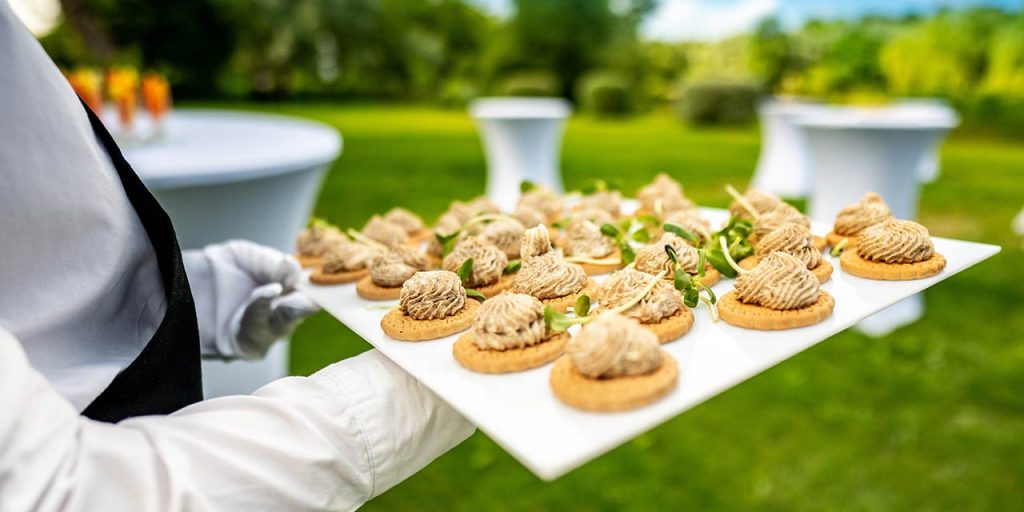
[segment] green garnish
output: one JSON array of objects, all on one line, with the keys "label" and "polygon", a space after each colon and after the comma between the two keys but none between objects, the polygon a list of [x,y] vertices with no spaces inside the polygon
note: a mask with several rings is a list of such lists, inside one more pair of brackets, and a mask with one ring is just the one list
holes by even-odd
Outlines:
[{"label": "green garnish", "polygon": [[581,294],[577,299],[573,311],[576,316],[581,317],[586,317],[589,312],[591,305],[591,301],[589,296],[585,294]]},{"label": "green garnish", "polygon": [[520,181],[520,192],[524,194],[533,190],[537,188],[537,185],[532,182],[527,180]]},{"label": "green garnish", "polygon": [[[697,271],[697,276],[692,276],[683,269],[680,264],[678,254],[671,245],[666,244],[664,248],[674,266],[673,281],[674,287],[682,293],[685,305],[694,309],[700,302],[704,302],[708,307],[713,321],[718,321],[717,306],[717,298],[713,291],[703,281],[705,277],[704,268],[707,260],[704,249],[697,249],[699,257]],[[705,295],[701,295],[702,291]]]},{"label": "green garnish", "polygon": [[456,273],[459,277],[462,283],[464,284],[468,282],[472,274],[473,266],[473,258],[468,258],[463,262],[457,270]]},{"label": "green garnish", "polygon": [[481,301],[486,301],[486,296],[480,292],[474,289],[465,288],[465,290],[467,297],[475,299]]},{"label": "green garnish", "polygon": [[519,271],[521,267],[521,259],[515,259],[514,260],[510,260],[506,266],[503,271],[504,274],[510,274],[515,273]]},{"label": "green garnish", "polygon": [[830,255],[834,257],[840,257],[844,249],[846,244],[847,246],[848,238],[843,238],[840,242],[836,244],[830,252]]},{"label": "green garnish", "polygon": [[[550,306],[546,306],[544,312],[545,321],[549,328],[556,332],[563,332],[573,325],[587,323],[595,319],[595,316],[581,316],[577,312],[575,317],[570,317],[562,313],[557,312]],[[665,276],[666,272],[664,270],[655,276],[655,279],[636,296],[625,303],[608,311],[616,313],[622,313],[640,302],[644,297],[648,295],[661,279]],[[577,307],[582,305],[580,301],[583,297],[586,297],[586,312],[589,312],[590,297],[582,294],[577,300]]]}]

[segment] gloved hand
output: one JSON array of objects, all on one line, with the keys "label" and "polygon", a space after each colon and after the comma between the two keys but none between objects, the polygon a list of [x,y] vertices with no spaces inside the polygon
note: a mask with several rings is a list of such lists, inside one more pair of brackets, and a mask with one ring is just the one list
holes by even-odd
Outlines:
[{"label": "gloved hand", "polygon": [[207,246],[201,250],[183,251],[183,260],[196,305],[202,354],[209,357],[256,359],[263,357],[272,343],[288,336],[302,319],[318,310],[317,306],[295,288],[303,272],[295,258],[269,247],[242,240],[233,240],[225,243]]}]

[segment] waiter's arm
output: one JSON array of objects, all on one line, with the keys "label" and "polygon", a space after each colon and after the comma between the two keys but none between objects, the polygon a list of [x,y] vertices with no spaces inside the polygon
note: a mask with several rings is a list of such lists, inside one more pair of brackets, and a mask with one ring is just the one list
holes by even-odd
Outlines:
[{"label": "waiter's arm", "polygon": [[28,364],[17,340],[0,328],[0,470],[0,511],[99,510],[109,511],[208,510],[345,510],[354,508],[406,478],[471,434],[472,426],[436,396],[375,351],[332,365],[308,378],[292,377],[276,381],[247,396],[226,397],[202,402],[165,417],[140,417],[112,425],[85,420]]}]

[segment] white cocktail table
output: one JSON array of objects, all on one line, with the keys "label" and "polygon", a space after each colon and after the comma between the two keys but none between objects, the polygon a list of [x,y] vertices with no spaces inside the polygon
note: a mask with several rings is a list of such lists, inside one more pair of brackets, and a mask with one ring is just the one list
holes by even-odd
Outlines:
[{"label": "white cocktail table", "polygon": [[[290,253],[294,251],[294,238],[308,220],[324,174],[341,151],[341,139],[336,130],[321,124],[283,116],[226,111],[177,109],[166,120],[164,138],[144,143],[122,143],[122,150],[126,158],[172,219],[181,249],[191,249],[235,238],[247,239]],[[203,360],[204,393],[208,397],[250,392],[270,381],[287,374],[288,343],[277,343],[262,361],[227,361]]]},{"label": "white cocktail table", "polygon": [[469,110],[479,129],[485,152],[487,164],[486,194],[489,199],[505,210],[511,211],[520,193],[520,183],[525,180],[547,187],[557,193],[562,192],[563,186],[560,171],[560,152],[565,122],[571,113],[571,106],[568,101],[558,98],[496,97],[477,99],[471,103]]},{"label": "white cocktail table", "polygon": [[[808,208],[812,220],[830,225],[843,207],[856,202],[867,192],[878,192],[891,208],[894,216],[901,219],[916,219],[922,170],[936,153],[941,140],[959,122],[951,112],[926,104],[902,104],[891,107],[877,108],[831,108],[811,111],[796,117],[795,123],[800,129],[807,153],[812,185]],[[916,296],[860,324],[858,328],[871,335],[882,335],[919,319],[923,313],[923,298]]]},{"label": "white cocktail table", "polygon": [[[822,285],[837,301],[833,315],[820,324],[804,328],[775,332],[746,330],[720,322],[713,324],[703,306],[694,311],[697,319],[691,331],[679,339],[662,346],[680,363],[680,385],[664,398],[648,406],[628,412],[594,413],[577,410],[560,403],[550,391],[548,380],[552,365],[514,374],[486,375],[463,369],[452,357],[452,346],[458,335],[428,342],[405,342],[392,340],[382,333],[379,324],[385,313],[380,304],[359,299],[353,285],[327,286],[303,285],[308,294],[326,310],[439,395],[539,477],[550,481],[681,413],[845,329],[869,315],[937,283],[999,252],[998,246],[942,239],[935,239],[936,249],[949,260],[943,273],[923,280],[899,282],[868,281],[841,273],[837,259],[831,259],[835,269],[832,280]],[[712,287],[719,297],[733,288],[733,280],[726,279]],[[717,224],[727,217],[722,210],[704,210],[705,216]],[[827,226],[815,225],[817,233]]]}]

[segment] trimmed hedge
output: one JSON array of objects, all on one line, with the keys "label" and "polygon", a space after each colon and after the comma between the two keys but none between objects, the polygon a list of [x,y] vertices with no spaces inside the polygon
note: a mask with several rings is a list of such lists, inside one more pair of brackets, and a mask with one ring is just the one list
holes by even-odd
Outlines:
[{"label": "trimmed hedge", "polygon": [[760,92],[759,86],[749,82],[696,82],[688,85],[684,90],[681,108],[681,114],[685,120],[693,124],[702,125],[727,124],[741,124],[750,122],[754,119],[756,112],[756,105]]},{"label": "trimmed hedge", "polygon": [[497,94],[503,96],[559,96],[561,92],[560,82],[554,74],[547,71],[540,70],[536,71],[526,71],[511,73],[502,78],[494,89]]},{"label": "trimmed hedge", "polygon": [[636,107],[632,89],[628,80],[618,74],[605,71],[599,71],[587,75],[582,78],[577,88],[577,97],[580,101],[583,108],[603,117],[618,117],[627,115],[635,111]]}]

